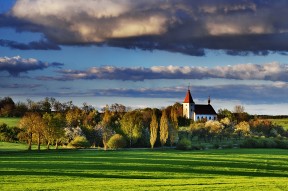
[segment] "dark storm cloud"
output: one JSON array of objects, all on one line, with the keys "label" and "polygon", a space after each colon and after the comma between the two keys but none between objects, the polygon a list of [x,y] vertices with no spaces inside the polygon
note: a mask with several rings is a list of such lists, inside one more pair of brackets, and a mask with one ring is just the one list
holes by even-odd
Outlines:
[{"label": "dark storm cloud", "polygon": [[18,76],[20,73],[24,73],[30,71],[37,70],[41,70],[45,69],[49,67],[55,67],[60,68],[64,65],[61,63],[55,63],[57,62],[51,63],[43,62],[33,58],[24,59],[19,56],[14,56],[16,57],[0,57],[0,72],[3,71],[7,71],[10,75],[14,76]]},{"label": "dark storm cloud", "polygon": [[13,27],[17,30],[22,31],[42,32],[49,41],[62,45],[85,45],[89,44],[113,46],[131,49],[136,48],[146,50],[161,50],[197,56],[205,56],[205,49],[226,51],[230,55],[246,55],[250,54],[263,55],[278,52],[282,54],[288,52],[288,25],[287,18],[288,1],[282,0],[221,0],[217,1],[213,0],[192,1],[188,0],[121,0],[117,1],[111,0],[102,1],[98,0],[87,0],[83,3],[69,0],[22,0],[18,0],[10,12],[0,17],[0,26],[7,27]]},{"label": "dark storm cloud", "polygon": [[52,77],[40,77],[37,79],[44,80],[60,80],[64,81],[71,80],[78,80],[82,79],[87,80],[93,80],[98,79],[139,81],[157,79],[201,79],[218,78],[225,79],[248,80],[258,80],[277,81],[281,81],[288,82],[288,65],[280,64],[275,62],[260,65],[254,64],[242,64],[230,66],[219,66],[211,68],[205,67],[191,67],[187,66],[183,67],[179,66],[154,66],[150,68],[139,67],[131,68],[109,66],[99,67],[93,67],[87,70],[57,70],[60,76]]},{"label": "dark storm cloud", "polygon": [[11,49],[28,50],[61,50],[61,48],[57,45],[51,42],[44,40],[38,41],[34,41],[27,44],[9,40],[0,39],[0,46],[6,47],[10,47]]}]

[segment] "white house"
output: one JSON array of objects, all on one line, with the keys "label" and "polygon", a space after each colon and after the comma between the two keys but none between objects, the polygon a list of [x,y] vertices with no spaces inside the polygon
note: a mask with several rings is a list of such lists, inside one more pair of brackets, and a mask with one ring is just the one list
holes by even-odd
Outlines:
[{"label": "white house", "polygon": [[210,103],[211,101],[209,96],[208,100],[208,104],[207,105],[195,104],[195,102],[193,100],[189,88],[183,103],[183,116],[187,118],[192,119],[195,121],[202,120],[202,119],[211,120],[217,120],[217,114],[214,109]]}]

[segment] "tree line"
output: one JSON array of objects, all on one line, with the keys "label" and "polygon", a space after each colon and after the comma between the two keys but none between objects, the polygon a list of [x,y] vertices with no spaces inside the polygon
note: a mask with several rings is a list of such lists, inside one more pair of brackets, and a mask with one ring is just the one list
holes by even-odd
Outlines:
[{"label": "tree line", "polygon": [[101,147],[105,149],[110,148],[115,149],[123,147],[145,147],[176,146],[180,139],[188,137],[194,139],[207,142],[215,140],[221,141],[225,139],[233,138],[240,139],[244,137],[254,136],[277,137],[288,137],[287,131],[281,127],[274,124],[270,121],[265,119],[259,119],[244,112],[244,107],[236,105],[234,113],[226,109],[220,109],[218,112],[218,121],[208,121],[205,119],[196,122],[182,117],[182,105],[179,103],[160,109],[156,108],[132,109],[121,104],[115,103],[104,107],[100,111],[84,102],[82,107],[74,105],[71,101],[62,103],[53,98],[49,98],[36,102],[29,99],[26,103],[22,102],[15,103],[10,97],[6,97],[0,100],[0,116],[5,117],[21,117],[19,127],[9,127],[5,124],[0,124],[0,139],[3,141],[18,141],[27,142],[29,151],[32,147],[32,144],[36,144],[38,150],[42,144],[49,150],[52,144],[57,150],[59,145],[67,147]]}]

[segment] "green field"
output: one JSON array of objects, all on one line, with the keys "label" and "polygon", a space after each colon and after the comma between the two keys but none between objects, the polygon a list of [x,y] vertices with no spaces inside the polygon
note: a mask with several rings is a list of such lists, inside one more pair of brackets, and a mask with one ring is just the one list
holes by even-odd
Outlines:
[{"label": "green field", "polygon": [[[55,150],[36,152],[38,151],[28,152],[23,150],[15,144],[6,143],[2,143],[0,150],[0,174],[1,190],[104,190],[206,190],[270,190],[287,190],[288,186],[288,150],[274,149],[240,149],[218,150],[192,151],[187,152],[168,149],[164,150],[136,149],[116,151],[86,150]],[[17,150],[11,152],[15,147]]]},{"label": "green field", "polygon": [[281,126],[285,128],[284,129],[288,130],[288,118],[283,118],[285,119],[271,119],[271,121],[272,121],[276,124]]},{"label": "green field", "polygon": [[20,119],[21,118],[12,118],[6,117],[8,118],[2,117],[0,117],[0,124],[3,123],[7,124],[9,127],[18,127]]}]

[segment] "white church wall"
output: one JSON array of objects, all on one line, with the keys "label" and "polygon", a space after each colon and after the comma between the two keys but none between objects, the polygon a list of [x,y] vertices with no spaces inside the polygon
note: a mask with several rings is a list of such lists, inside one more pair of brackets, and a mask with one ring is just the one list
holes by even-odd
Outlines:
[{"label": "white church wall", "polygon": [[217,116],[215,115],[197,115],[196,113],[194,120],[194,121],[203,120],[201,119],[213,120],[217,120]]}]

